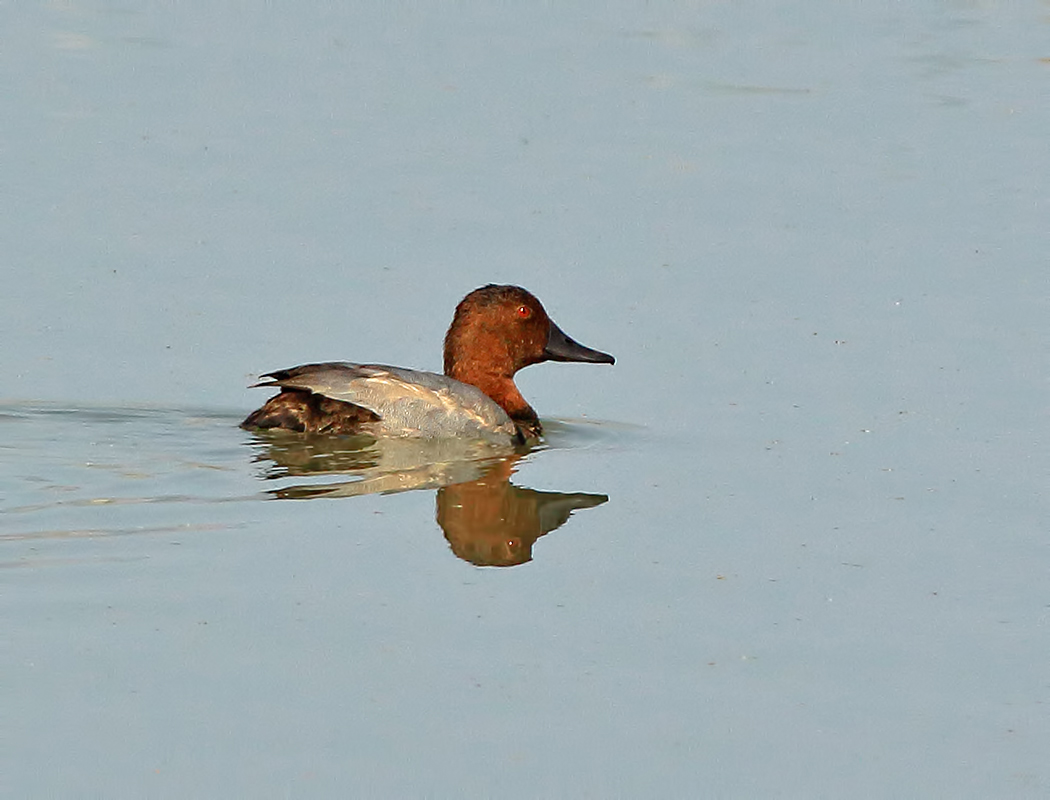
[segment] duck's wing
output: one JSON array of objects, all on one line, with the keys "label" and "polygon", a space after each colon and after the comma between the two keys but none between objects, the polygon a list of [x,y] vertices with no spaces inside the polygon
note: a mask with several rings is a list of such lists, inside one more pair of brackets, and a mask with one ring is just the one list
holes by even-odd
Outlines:
[{"label": "duck's wing", "polygon": [[503,409],[476,387],[433,373],[383,365],[329,362],[305,365],[266,374],[257,386],[264,386],[304,390],[326,397],[366,408],[380,417],[378,433],[388,436],[412,436],[434,438],[453,436],[515,437],[516,428]]}]

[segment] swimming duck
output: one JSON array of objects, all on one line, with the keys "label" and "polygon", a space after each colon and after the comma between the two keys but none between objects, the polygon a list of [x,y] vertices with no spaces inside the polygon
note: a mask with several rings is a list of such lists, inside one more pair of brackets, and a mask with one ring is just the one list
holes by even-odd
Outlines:
[{"label": "swimming duck", "polygon": [[337,362],[310,364],[264,374],[257,386],[282,389],[241,423],[245,429],[281,429],[298,432],[336,434],[365,434],[377,437],[470,437],[505,443],[522,443],[543,434],[538,416],[521,394],[512,378],[521,368],[545,361],[615,363],[614,356],[583,346],[569,337],[550,319],[537,297],[518,286],[487,285],[468,294],[458,305],[444,341],[444,375],[384,365]]}]

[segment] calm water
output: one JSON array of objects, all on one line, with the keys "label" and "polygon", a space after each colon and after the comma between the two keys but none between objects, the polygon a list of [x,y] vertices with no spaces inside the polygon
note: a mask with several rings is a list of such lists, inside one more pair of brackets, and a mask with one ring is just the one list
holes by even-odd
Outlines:
[{"label": "calm water", "polygon": [[[595,16],[567,9],[429,10],[300,4],[293,9],[69,2],[0,9],[0,67],[7,89],[0,129],[6,280],[0,303],[0,595],[6,736],[0,784],[10,797],[680,796],[1050,797],[1050,500],[1050,290],[1048,210],[1050,5],[936,1],[846,8],[830,2],[617,6]],[[467,291],[493,280],[530,287],[567,334],[618,357],[616,367],[552,364],[528,368],[518,382],[550,430],[543,446],[509,454],[457,443],[428,447],[254,437],[235,426],[267,393],[245,388],[257,372],[331,358],[435,369],[453,306]]]}]

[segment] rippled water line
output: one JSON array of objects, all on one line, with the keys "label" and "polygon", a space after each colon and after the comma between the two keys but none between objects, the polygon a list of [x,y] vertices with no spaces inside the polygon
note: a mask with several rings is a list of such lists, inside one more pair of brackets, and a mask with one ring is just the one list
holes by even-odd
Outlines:
[{"label": "rippled water line", "polygon": [[[0,535],[0,542],[25,541],[36,541],[49,539],[108,538],[130,535],[228,530],[247,527],[247,523],[228,524],[224,523],[186,523],[177,525],[147,526],[131,528],[116,528],[112,529],[96,528],[73,529],[67,530],[55,529]],[[1,566],[7,562],[0,562]]]},{"label": "rippled water line", "polygon": [[[225,497],[196,497],[188,495],[165,495],[154,497],[102,498],[61,501],[52,503],[28,505],[5,509],[3,513],[30,513],[64,507],[90,507],[128,505],[137,505],[186,502],[204,504],[213,504],[259,500],[268,498],[264,492],[255,494]],[[0,534],[0,541],[6,537]]]}]

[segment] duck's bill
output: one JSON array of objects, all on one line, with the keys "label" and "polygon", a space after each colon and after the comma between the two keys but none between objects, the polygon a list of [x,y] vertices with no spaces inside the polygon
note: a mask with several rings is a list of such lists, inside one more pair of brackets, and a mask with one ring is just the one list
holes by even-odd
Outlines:
[{"label": "duck's bill", "polygon": [[615,360],[613,356],[593,349],[580,344],[565,334],[559,327],[551,321],[548,342],[543,354],[550,360],[565,362],[581,362],[614,364]]}]

